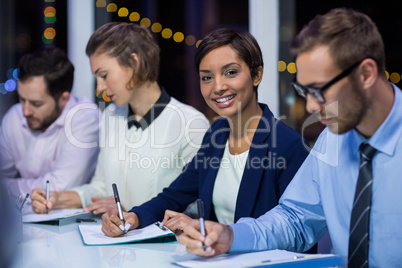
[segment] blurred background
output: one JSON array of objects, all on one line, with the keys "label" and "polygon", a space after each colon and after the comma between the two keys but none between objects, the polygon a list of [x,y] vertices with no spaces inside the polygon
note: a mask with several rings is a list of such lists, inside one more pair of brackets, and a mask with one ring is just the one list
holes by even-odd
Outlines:
[{"label": "blurred background", "polygon": [[[263,49],[266,68],[263,84],[259,89],[260,102],[268,103],[275,115],[300,132],[307,116],[304,101],[296,95],[290,84],[296,72],[293,58],[289,53],[289,45],[293,38],[305,24],[317,14],[326,12],[335,7],[350,7],[368,14],[376,23],[383,36],[385,45],[387,77],[399,87],[402,69],[400,48],[402,44],[402,1],[369,1],[266,0],[86,0],[0,0],[0,121],[10,106],[18,101],[16,92],[17,64],[20,56],[49,44],[57,46],[66,51],[76,68],[73,93],[77,95],[86,95],[104,108],[110,100],[97,92],[95,81],[90,72],[89,61],[85,54],[85,47],[91,32],[108,21],[123,21],[137,23],[151,30],[161,48],[161,61],[159,83],[175,98],[195,107],[212,120],[215,115],[206,105],[199,91],[199,79],[193,68],[193,57],[198,43],[204,35],[216,28],[225,27],[248,30],[256,37]],[[313,142],[323,128],[319,124],[313,124],[304,130],[303,136]],[[273,74],[268,74],[266,66],[273,66]]]}]

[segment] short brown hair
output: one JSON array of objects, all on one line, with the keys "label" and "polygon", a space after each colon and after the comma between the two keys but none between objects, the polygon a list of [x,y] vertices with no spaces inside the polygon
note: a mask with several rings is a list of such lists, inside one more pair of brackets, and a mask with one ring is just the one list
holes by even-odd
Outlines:
[{"label": "short brown hair", "polygon": [[65,92],[71,92],[74,78],[74,67],[63,50],[53,46],[47,46],[30,54],[26,54],[20,59],[18,68],[19,72],[18,78],[21,82],[25,82],[32,77],[37,76],[43,76],[46,84],[46,90],[53,98],[57,102],[61,95]]},{"label": "short brown hair", "polygon": [[149,30],[137,24],[122,22],[112,22],[105,24],[96,30],[89,39],[86,49],[86,53],[89,57],[95,53],[99,54],[106,53],[110,56],[116,58],[120,65],[135,69],[137,63],[132,59],[131,54],[135,52],[138,56],[140,66],[138,72],[133,72],[132,76],[127,86],[128,89],[142,84],[146,81],[155,82],[158,77],[160,58],[160,49]]},{"label": "short brown hair", "polygon": [[[264,65],[263,60],[262,53],[259,45],[255,38],[248,32],[242,32],[231,29],[222,28],[213,31],[206,36],[199,45],[195,57],[194,62],[194,66],[198,74],[199,72],[199,66],[203,58],[211,51],[220,47],[228,45],[236,51],[238,55],[246,64],[249,67],[251,76],[253,80],[258,76],[259,72],[259,67]],[[257,93],[258,85],[253,90]]]},{"label": "short brown hair", "polygon": [[345,69],[349,67],[353,64],[367,58],[371,58],[376,61],[378,68],[379,75],[385,77],[385,56],[383,40],[374,22],[366,15],[351,9],[343,8],[336,8],[323,15],[318,15],[304,27],[291,44],[291,52],[296,56],[300,54],[311,50],[317,46],[322,45],[329,45],[329,51],[334,60],[335,64],[341,69]]}]

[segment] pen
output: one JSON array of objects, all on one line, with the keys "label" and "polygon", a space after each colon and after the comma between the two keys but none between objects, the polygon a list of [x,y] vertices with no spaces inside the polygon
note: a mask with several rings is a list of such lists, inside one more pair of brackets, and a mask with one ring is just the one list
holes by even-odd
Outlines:
[{"label": "pen", "polygon": [[[47,180],[46,183],[46,202],[47,204],[49,197],[49,180]],[[47,215],[48,213],[48,208],[46,203],[46,213]]]},{"label": "pen", "polygon": [[[200,230],[201,234],[205,237],[206,233],[205,231],[204,218],[204,208],[203,201],[201,199],[197,199],[197,204],[198,214],[200,225]],[[204,243],[203,244],[203,250],[206,251],[206,247]]]},{"label": "pen", "polygon": [[123,216],[120,201],[118,192],[117,187],[115,183],[113,183],[112,186],[114,194],[115,201],[117,206],[119,219],[120,219],[123,224],[118,227],[125,233],[128,231],[124,228],[124,220]]},{"label": "pen", "polygon": [[28,192],[23,200],[21,205],[19,209],[20,212],[23,210],[26,204],[28,198],[30,194]]},{"label": "pen", "polygon": [[163,226],[161,222],[159,222],[159,221],[154,224],[159,227],[161,230],[166,231],[168,230],[167,227]]}]

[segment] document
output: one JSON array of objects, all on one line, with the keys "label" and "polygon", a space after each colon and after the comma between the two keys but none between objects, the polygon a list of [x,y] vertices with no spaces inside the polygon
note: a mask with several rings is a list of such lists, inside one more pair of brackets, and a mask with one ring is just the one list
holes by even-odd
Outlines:
[{"label": "document", "polygon": [[295,267],[328,267],[342,264],[342,257],[331,254],[308,254],[298,253],[282,250],[271,250],[269,251],[264,251],[240,254],[229,254],[218,256],[211,258],[196,257],[196,259],[177,262],[175,264],[184,267],[206,267],[210,268],[215,267],[234,267],[232,268],[241,267]]},{"label": "document", "polygon": [[101,230],[102,225],[80,225],[78,226],[84,245],[110,245],[114,244],[135,243],[158,243],[171,242],[176,241],[176,237],[173,232],[166,228],[163,230],[155,223],[140,229],[131,230],[119,237],[109,237],[104,234]]},{"label": "document", "polygon": [[25,223],[38,223],[56,225],[63,225],[75,222],[77,218],[83,218],[88,219],[93,217],[92,212],[83,212],[81,207],[80,209],[58,209],[52,210],[47,214],[37,214],[31,210],[25,210],[22,216],[22,221]]}]

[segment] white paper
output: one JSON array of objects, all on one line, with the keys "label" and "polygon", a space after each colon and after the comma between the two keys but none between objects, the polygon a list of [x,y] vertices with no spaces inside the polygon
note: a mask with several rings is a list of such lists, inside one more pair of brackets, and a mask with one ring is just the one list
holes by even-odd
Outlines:
[{"label": "white paper", "polygon": [[132,230],[123,235],[119,237],[109,237],[104,234],[101,230],[102,225],[79,225],[78,227],[85,244],[90,245],[106,245],[123,243],[127,243],[145,240],[170,235],[175,235],[169,230],[165,230],[160,229],[157,225],[152,224],[140,229]]},{"label": "white paper", "polygon": [[268,265],[273,265],[283,263],[295,262],[310,259],[316,259],[332,257],[336,255],[330,254],[306,254],[298,253],[282,250],[272,250],[268,251],[265,251],[241,254],[229,255],[223,255],[211,258],[205,258],[201,257],[191,260],[182,261],[175,264],[185,267],[206,267],[210,268],[215,267],[248,267]]},{"label": "white paper", "polygon": [[75,216],[92,213],[90,212],[83,212],[81,207],[80,209],[60,209],[50,210],[48,214],[37,214],[31,210],[30,212],[24,213],[22,217],[22,221],[25,223],[30,223],[48,221],[56,220],[66,218],[73,216]]}]

